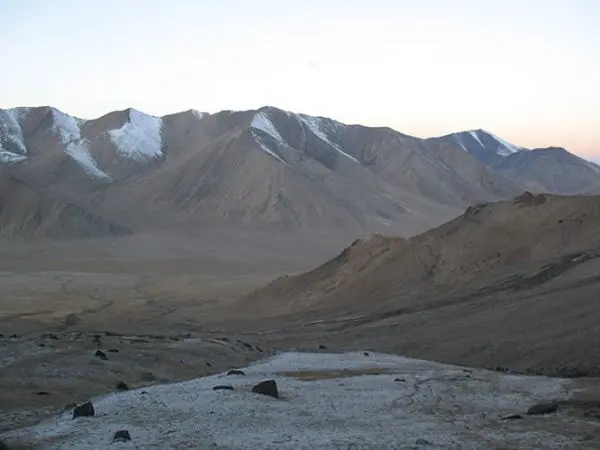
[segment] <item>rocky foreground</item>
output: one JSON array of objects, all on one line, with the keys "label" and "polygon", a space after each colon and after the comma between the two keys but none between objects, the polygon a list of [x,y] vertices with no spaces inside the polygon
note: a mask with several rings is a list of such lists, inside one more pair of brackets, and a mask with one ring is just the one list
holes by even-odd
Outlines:
[{"label": "rocky foreground", "polygon": [[325,353],[282,353],[252,365],[181,383],[149,386],[137,389],[123,389],[108,396],[81,403],[36,426],[7,432],[1,437],[10,448],[93,449],[110,448],[157,448],[277,449],[390,448],[497,449],[501,448],[590,449],[599,447],[597,404],[576,400],[581,381],[541,377],[509,375],[491,371],[469,369],[384,354],[354,352],[341,354]]}]

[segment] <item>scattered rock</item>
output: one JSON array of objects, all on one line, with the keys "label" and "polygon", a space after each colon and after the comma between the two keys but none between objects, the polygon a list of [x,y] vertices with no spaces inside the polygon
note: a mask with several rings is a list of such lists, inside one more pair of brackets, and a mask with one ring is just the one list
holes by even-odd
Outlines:
[{"label": "scattered rock", "polygon": [[367,356],[368,358],[369,354],[368,352],[364,352],[364,356]]},{"label": "scattered rock", "polygon": [[119,353],[119,349],[109,349],[106,351],[113,353]]},{"label": "scattered rock", "polygon": [[12,338],[16,338],[19,337],[15,334],[13,334],[9,337]]},{"label": "scattered rock", "polygon": [[0,338],[4,338],[4,334],[0,333]]},{"label": "scattered rock", "polygon": [[551,403],[544,403],[535,405],[531,407],[527,410],[527,415],[541,415],[550,414],[558,411],[559,405],[555,401]]},{"label": "scattered rock", "polygon": [[65,317],[64,322],[65,326],[72,326],[76,324],[80,321],[80,319],[76,314],[72,313]]},{"label": "scattered rock", "polygon": [[260,347],[259,346],[255,346],[255,348],[257,351],[262,353],[263,352],[265,351]]},{"label": "scattered rock", "polygon": [[0,450],[10,450],[8,446],[3,442],[5,441],[0,440]]},{"label": "scattered rock", "polygon": [[233,386],[227,385],[218,385],[213,387],[213,390],[234,390]]},{"label": "scattered rock", "polygon": [[99,359],[104,361],[108,359],[105,353],[100,350],[97,350],[94,355],[94,356],[99,358]]},{"label": "scattered rock", "polygon": [[229,339],[226,337],[220,337],[215,339],[220,340],[225,342],[229,342]]},{"label": "scattered rock", "polygon": [[420,438],[416,440],[415,444],[419,446],[429,446],[434,445],[433,443],[425,439]]},{"label": "scattered rock", "polygon": [[319,344],[319,347],[317,347],[321,350],[328,349],[328,347],[327,346],[323,344]]},{"label": "scattered rock", "polygon": [[36,395],[41,396],[49,396],[50,394],[49,392],[43,391],[39,391],[35,393]]},{"label": "scattered rock", "polygon": [[38,347],[45,347],[45,344],[43,343],[38,343]]},{"label": "scattered rock", "polygon": [[406,380],[402,378],[396,378],[395,377],[394,382],[406,382]]},{"label": "scattered rock", "polygon": [[53,333],[48,333],[41,335],[41,338],[45,339],[58,340],[59,338],[59,336]]},{"label": "scattered rock", "polygon": [[241,370],[235,369],[231,369],[233,370],[229,370],[227,373],[228,376],[236,375],[245,376],[245,373]]},{"label": "scattered rock", "polygon": [[208,367],[212,367],[212,364],[210,362],[206,362],[206,364]]},{"label": "scattered rock", "polygon": [[252,345],[246,342],[239,340],[236,341],[241,344],[245,347],[251,349],[253,349]]},{"label": "scattered rock", "polygon": [[129,431],[127,430],[120,430],[116,432],[115,433],[113,437],[113,441],[131,441],[131,437]]},{"label": "scattered rock", "polygon": [[91,402],[87,402],[77,407],[76,406],[73,412],[73,419],[75,419],[79,417],[90,417],[95,415],[95,410],[93,405]]},{"label": "scattered rock", "polygon": [[97,334],[94,334],[93,337],[93,342],[98,343],[101,341],[101,335]]},{"label": "scattered rock", "polygon": [[506,416],[505,416],[500,420],[514,420],[523,419],[523,416],[520,414],[511,414]]},{"label": "scattered rock", "polygon": [[276,398],[278,398],[278,389],[275,380],[267,380],[259,383],[252,388],[252,392],[269,396]]},{"label": "scattered rock", "polygon": [[129,390],[129,388],[127,384],[122,381],[119,381],[116,385],[116,389],[120,391],[124,391]]}]

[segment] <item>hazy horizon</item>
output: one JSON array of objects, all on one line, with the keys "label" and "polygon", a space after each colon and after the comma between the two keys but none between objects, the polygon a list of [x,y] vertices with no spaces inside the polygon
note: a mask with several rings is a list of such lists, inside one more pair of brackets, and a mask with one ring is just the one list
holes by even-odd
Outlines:
[{"label": "hazy horizon", "polygon": [[193,108],[207,112],[254,109],[267,105],[298,112],[329,117],[347,123],[389,127],[418,137],[432,137],[463,130],[483,128],[523,147],[562,146],[589,159],[600,160],[600,88],[600,31],[594,26],[600,18],[600,4],[590,0],[542,0],[497,2],[424,0],[418,3],[404,0],[342,1],[290,0],[284,4],[271,0],[210,2],[186,0],[170,2],[131,0],[125,3],[109,0],[101,2],[10,0],[0,5],[0,24],[9,43],[3,59],[10,62],[0,73],[0,107],[51,105],[77,117],[94,118],[113,110],[133,107],[157,116]]}]

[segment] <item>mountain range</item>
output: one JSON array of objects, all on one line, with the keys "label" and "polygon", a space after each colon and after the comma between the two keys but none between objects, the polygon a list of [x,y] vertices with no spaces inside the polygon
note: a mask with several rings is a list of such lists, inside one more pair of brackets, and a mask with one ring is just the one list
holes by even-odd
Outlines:
[{"label": "mountain range", "polygon": [[354,234],[377,232],[412,235],[456,217],[469,205],[515,197],[524,190],[572,195],[600,193],[600,167],[559,148],[523,150],[482,129],[422,140],[390,129],[343,124],[334,120],[265,107],[250,111],[224,111],[213,114],[190,110],[157,118],[134,109],[112,112],[94,120],[82,120],[49,106],[0,110],[0,184],[2,188],[0,208],[0,233],[6,237],[44,237],[61,238],[118,235],[144,230],[166,229],[195,234],[208,227],[255,228],[283,231],[299,229],[337,230]]}]

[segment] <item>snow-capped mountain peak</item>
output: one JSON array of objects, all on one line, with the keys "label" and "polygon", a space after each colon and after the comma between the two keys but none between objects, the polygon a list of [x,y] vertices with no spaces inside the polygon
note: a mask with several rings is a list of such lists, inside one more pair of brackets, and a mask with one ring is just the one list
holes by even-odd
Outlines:
[{"label": "snow-capped mountain peak", "polygon": [[24,137],[20,122],[28,114],[29,108],[14,108],[6,110],[0,110],[0,163],[14,163],[22,161],[27,158],[27,149],[25,144]]},{"label": "snow-capped mountain peak", "polygon": [[123,156],[135,160],[139,162],[143,162],[163,156],[162,149],[162,118],[149,115],[135,109],[131,108],[126,111],[128,119],[126,123],[120,128],[108,131],[109,136],[116,148],[118,153]]},{"label": "snow-capped mountain peak", "polygon": [[94,158],[89,150],[88,141],[82,137],[81,130],[81,126],[85,125],[85,120],[74,117],[52,108],[52,115],[54,119],[52,130],[58,137],[65,146],[65,151],[71,158],[77,162],[86,173],[93,177],[106,180],[110,180],[110,176],[98,167],[98,163]]},{"label": "snow-capped mountain peak", "polygon": [[472,154],[482,156],[487,153],[489,157],[505,157],[518,152],[526,150],[509,142],[490,132],[482,129],[478,129],[455,133],[445,137],[451,137],[452,141],[465,151]]}]

